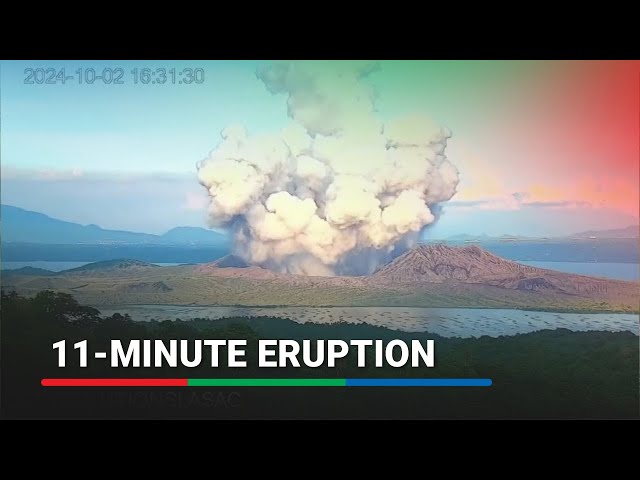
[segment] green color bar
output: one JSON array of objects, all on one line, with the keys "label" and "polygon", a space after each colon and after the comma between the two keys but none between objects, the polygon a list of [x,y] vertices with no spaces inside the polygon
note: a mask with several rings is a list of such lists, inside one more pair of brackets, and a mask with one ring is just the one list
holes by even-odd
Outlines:
[{"label": "green color bar", "polygon": [[187,379],[188,386],[206,386],[229,387],[293,387],[297,386],[302,387],[311,387],[315,386],[322,387],[342,387],[346,386],[346,379],[342,378],[335,379],[325,378],[302,379],[288,378],[265,379],[259,378],[234,378],[232,379]]}]

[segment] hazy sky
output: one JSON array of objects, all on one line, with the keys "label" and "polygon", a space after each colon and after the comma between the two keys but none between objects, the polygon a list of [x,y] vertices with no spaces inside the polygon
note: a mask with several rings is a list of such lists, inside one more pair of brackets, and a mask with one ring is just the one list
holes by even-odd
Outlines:
[{"label": "hazy sky", "polygon": [[[206,226],[206,191],[198,184],[195,164],[218,144],[222,128],[240,122],[252,133],[275,133],[288,124],[286,96],[270,94],[254,73],[261,62],[46,62],[1,62],[0,76],[2,203],[42,212],[66,220],[112,228],[159,233],[178,225]],[[428,236],[440,237],[461,233],[559,235],[587,229],[624,227],[638,221],[639,162],[640,62],[384,62],[368,79],[376,89],[378,114],[384,120],[410,113],[426,114],[453,132],[446,154],[460,172],[459,192],[444,207],[441,219],[426,232]],[[83,84],[25,85],[25,68],[64,68],[69,76],[79,68],[124,68],[124,85]],[[203,68],[206,77],[202,84],[178,85],[134,85],[131,69],[136,68]]]}]

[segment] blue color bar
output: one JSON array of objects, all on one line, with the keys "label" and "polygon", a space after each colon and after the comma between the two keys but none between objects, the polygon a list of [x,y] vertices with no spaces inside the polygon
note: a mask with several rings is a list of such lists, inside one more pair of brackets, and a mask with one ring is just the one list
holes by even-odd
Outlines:
[{"label": "blue color bar", "polygon": [[492,380],[487,378],[416,378],[386,379],[372,378],[370,379],[363,378],[359,379],[346,379],[346,387],[382,387],[386,386],[391,387],[488,387],[492,385]]}]

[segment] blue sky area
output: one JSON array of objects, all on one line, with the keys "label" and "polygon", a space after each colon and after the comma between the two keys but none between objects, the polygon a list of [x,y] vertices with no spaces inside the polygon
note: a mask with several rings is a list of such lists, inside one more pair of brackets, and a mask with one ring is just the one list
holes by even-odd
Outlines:
[{"label": "blue sky area", "polygon": [[[275,132],[289,124],[285,95],[272,95],[256,77],[255,71],[261,62],[154,62],[37,62],[1,62],[0,73],[1,164],[2,168],[1,203],[41,212],[65,220],[111,228],[160,233],[179,225],[206,226],[205,192],[196,179],[196,164],[217,145],[220,131],[229,124],[242,123],[250,133]],[[611,228],[635,223],[638,216],[615,210],[600,209],[597,217],[590,211],[537,209],[533,207],[472,209],[456,207],[455,196],[450,206],[446,206],[438,224],[429,229],[428,235],[442,237],[462,233],[499,235],[505,233],[532,235],[560,235],[596,227]],[[460,169],[464,188],[465,166],[473,159],[476,117],[465,114],[457,104],[448,109],[446,101],[437,102],[438,92],[431,92],[434,115],[455,132],[449,159]],[[37,67],[63,69],[72,76],[77,68],[123,68],[125,85],[86,84],[26,85],[24,69]],[[206,80],[201,84],[134,85],[132,68],[170,69],[203,68]],[[380,115],[384,117],[408,109],[410,102],[389,94],[388,100],[380,102]],[[385,86],[384,70],[377,78],[382,99],[385,89],[392,94],[393,84]]]}]

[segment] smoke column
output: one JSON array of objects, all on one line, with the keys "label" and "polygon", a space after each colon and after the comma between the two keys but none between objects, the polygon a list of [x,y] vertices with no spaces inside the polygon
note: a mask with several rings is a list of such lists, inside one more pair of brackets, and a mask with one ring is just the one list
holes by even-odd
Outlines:
[{"label": "smoke column", "polygon": [[423,228],[436,220],[431,209],[454,196],[459,179],[458,172],[445,156],[446,142],[452,133],[423,116],[407,116],[383,124],[374,114],[374,92],[365,80],[375,65],[365,62],[281,62],[259,69],[257,75],[271,93],[285,95],[292,124],[278,134],[249,136],[242,125],[229,126],[221,132],[222,142],[197,166],[200,183],[209,190],[210,202],[208,212],[211,226],[230,228],[234,236],[235,253],[251,263],[278,271],[310,275],[367,274],[392,256],[415,245]]}]

